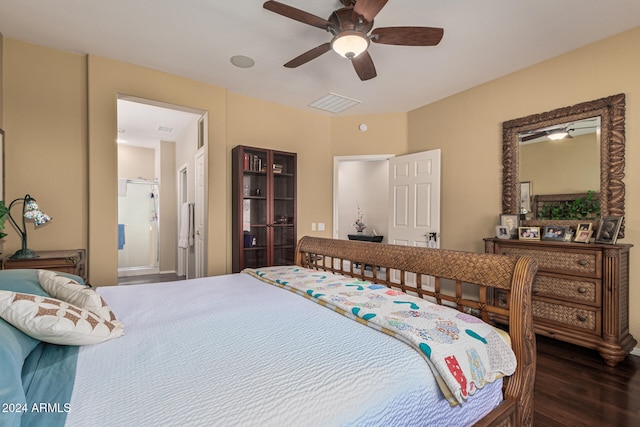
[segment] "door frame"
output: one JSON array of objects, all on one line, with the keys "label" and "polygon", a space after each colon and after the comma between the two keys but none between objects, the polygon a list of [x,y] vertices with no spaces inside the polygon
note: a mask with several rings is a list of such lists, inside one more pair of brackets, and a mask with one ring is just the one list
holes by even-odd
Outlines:
[{"label": "door frame", "polygon": [[339,192],[339,170],[341,162],[349,162],[358,161],[362,162],[383,161],[387,161],[391,158],[397,156],[394,154],[381,154],[377,155],[364,155],[342,156],[334,156],[333,179],[333,219],[332,238],[338,238],[338,218],[339,208],[338,204]]},{"label": "door frame", "polygon": [[[208,183],[207,146],[205,141],[205,145],[197,151],[194,157],[195,161],[194,177],[196,184],[194,187],[195,192],[194,199],[195,204],[194,209],[194,241],[194,248],[195,266],[194,277],[199,278],[207,276],[208,266]],[[202,194],[198,194],[199,190],[197,183],[199,170],[198,169],[198,160],[202,157],[202,165],[203,183]],[[199,211],[202,217],[200,218]]]},{"label": "door frame", "polygon": [[[176,179],[177,185],[178,222],[178,229],[179,231],[183,220],[182,215],[182,210],[181,208],[183,204],[188,202],[188,186],[189,168],[187,162],[177,169],[177,175]],[[178,276],[184,276],[188,279],[189,273],[189,249],[177,247],[177,270],[176,272]]]}]

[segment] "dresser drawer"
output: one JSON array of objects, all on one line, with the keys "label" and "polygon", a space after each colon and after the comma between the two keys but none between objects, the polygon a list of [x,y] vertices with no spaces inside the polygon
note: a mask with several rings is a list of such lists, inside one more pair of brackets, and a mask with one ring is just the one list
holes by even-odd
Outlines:
[{"label": "dresser drawer", "polygon": [[569,327],[598,335],[601,333],[601,324],[599,312],[598,310],[585,307],[579,308],[565,305],[557,304],[542,300],[534,299],[532,303],[534,321],[547,323],[549,321]]},{"label": "dresser drawer", "polygon": [[599,279],[594,279],[566,276],[553,276],[542,273],[537,275],[534,282],[533,291],[533,296],[543,296],[560,299],[581,304],[588,304],[597,307],[601,307],[601,291],[602,287]]},{"label": "dresser drawer", "polygon": [[531,247],[512,245],[500,245],[498,253],[507,255],[520,256],[529,256],[537,259],[538,263],[539,271],[549,271],[568,274],[577,274],[590,277],[601,277],[601,253],[592,251],[562,251],[550,249]]}]

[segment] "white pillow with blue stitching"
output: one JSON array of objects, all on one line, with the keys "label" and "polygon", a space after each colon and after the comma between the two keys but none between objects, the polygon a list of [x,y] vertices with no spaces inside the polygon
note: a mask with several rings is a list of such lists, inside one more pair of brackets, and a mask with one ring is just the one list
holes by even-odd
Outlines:
[{"label": "white pillow with blue stitching", "polygon": [[0,290],[0,317],[24,333],[36,339],[46,342],[62,345],[87,345],[96,344],[122,336],[124,332],[123,323],[115,324],[88,310],[80,308],[64,301],[44,296]]},{"label": "white pillow with blue stitching", "polygon": [[115,314],[98,293],[86,286],[80,284],[67,276],[61,275],[54,271],[44,270],[37,270],[37,274],[38,280],[41,286],[47,293],[53,297],[69,303],[83,309],[89,310],[105,319],[114,323],[121,324]]}]

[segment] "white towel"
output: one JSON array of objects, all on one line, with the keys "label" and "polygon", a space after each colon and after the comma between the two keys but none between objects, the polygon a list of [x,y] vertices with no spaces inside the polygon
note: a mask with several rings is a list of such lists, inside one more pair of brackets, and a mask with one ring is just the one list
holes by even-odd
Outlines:
[{"label": "white towel", "polygon": [[181,208],[180,223],[180,227],[178,239],[178,248],[187,248],[194,245],[194,205],[190,203],[183,203]]},{"label": "white towel", "polygon": [[118,179],[118,196],[121,197],[126,197],[127,193],[127,180],[125,179]]}]

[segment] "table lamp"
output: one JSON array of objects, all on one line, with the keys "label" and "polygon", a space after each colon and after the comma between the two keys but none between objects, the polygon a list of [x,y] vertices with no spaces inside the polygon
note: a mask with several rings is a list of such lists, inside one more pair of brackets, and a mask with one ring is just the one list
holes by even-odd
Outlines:
[{"label": "table lamp", "polygon": [[[13,225],[20,233],[22,241],[22,248],[9,257],[12,259],[24,259],[37,258],[38,256],[36,252],[27,248],[27,237],[26,220],[33,220],[36,227],[42,226],[53,219],[40,210],[34,198],[33,198],[28,194],[21,198],[17,198],[10,203],[8,215],[10,220]],[[12,207],[19,202],[23,202],[22,213],[22,226],[21,228],[11,214]]]}]

